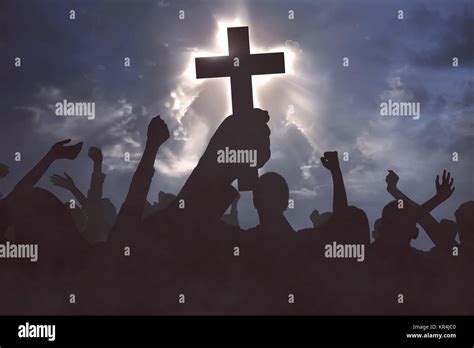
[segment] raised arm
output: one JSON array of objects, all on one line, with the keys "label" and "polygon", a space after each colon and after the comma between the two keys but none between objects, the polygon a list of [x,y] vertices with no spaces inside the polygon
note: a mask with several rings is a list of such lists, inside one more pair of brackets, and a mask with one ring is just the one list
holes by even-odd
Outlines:
[{"label": "raised arm", "polygon": [[105,179],[105,175],[102,171],[102,167],[103,157],[101,149],[96,147],[90,147],[88,154],[89,158],[93,161],[93,172],[91,176],[90,188],[88,192],[88,201],[92,204],[99,204],[102,198],[103,192],[103,184]]},{"label": "raised arm", "polygon": [[34,187],[44,174],[53,162],[58,159],[75,159],[80,152],[82,147],[82,142],[69,146],[65,145],[70,142],[70,139],[66,139],[55,144],[48,152],[17,184],[14,189],[12,193],[13,194],[19,193]]},{"label": "raised arm", "polygon": [[436,194],[429,200],[422,204],[422,206],[425,210],[430,211],[451,197],[455,190],[455,187],[453,186],[454,180],[451,176],[450,172],[446,172],[444,169],[441,181],[440,183],[439,178],[438,174],[435,181]]},{"label": "raised arm", "polygon": [[347,197],[342,173],[340,169],[338,158],[338,154],[335,150],[334,152],[325,152],[323,157],[321,157],[321,162],[325,168],[329,170],[331,174],[333,182],[333,213],[339,212],[343,210],[348,207]]},{"label": "raised arm", "polygon": [[122,234],[122,230],[121,226],[133,226],[138,227],[140,224],[148,193],[154,173],[154,162],[159,148],[169,137],[169,131],[165,122],[158,115],[149,122],[147,137],[147,141],[145,147],[144,152],[132,179],[127,196],[121,208],[117,218],[113,234]]},{"label": "raised arm", "polygon": [[61,176],[57,174],[52,175],[50,179],[53,185],[63,188],[72,193],[74,196],[76,198],[83,208],[86,208],[88,203],[87,204],[87,199],[83,193],[78,189],[73,180],[67,173],[64,173],[64,177]]},{"label": "raised arm", "polygon": [[397,185],[399,178],[397,174],[392,170],[390,170],[386,178],[387,186],[387,191],[397,200],[402,200],[417,209],[416,214],[419,214],[419,218],[418,223],[422,226],[435,245],[439,246],[442,239],[441,235],[442,231],[441,227],[437,220],[430,214],[431,211],[451,196],[454,191],[453,180],[450,176],[450,173],[443,172],[442,181],[440,184],[439,179],[439,174],[436,179],[436,194],[431,198],[420,206],[398,189]]}]

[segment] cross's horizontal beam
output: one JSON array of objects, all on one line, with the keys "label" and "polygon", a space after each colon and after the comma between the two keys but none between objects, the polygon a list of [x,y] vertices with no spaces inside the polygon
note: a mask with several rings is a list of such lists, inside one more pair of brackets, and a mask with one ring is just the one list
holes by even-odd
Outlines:
[{"label": "cross's horizontal beam", "polygon": [[228,77],[233,68],[233,63],[232,59],[228,56],[217,56],[215,57],[209,57],[197,58],[195,59],[196,75],[197,78],[205,78],[224,77]]},{"label": "cross's horizontal beam", "polygon": [[278,53],[252,54],[250,57],[249,66],[250,64],[249,70],[251,75],[270,74],[285,73],[285,68],[284,55],[283,51]]},{"label": "cross's horizontal beam", "polygon": [[266,53],[264,54],[253,54],[249,56],[239,57],[240,63],[240,67],[235,67],[233,57],[225,56],[195,58],[196,74],[196,78],[204,78],[227,77],[235,74],[246,75],[255,75],[268,74],[285,73],[284,53]]}]

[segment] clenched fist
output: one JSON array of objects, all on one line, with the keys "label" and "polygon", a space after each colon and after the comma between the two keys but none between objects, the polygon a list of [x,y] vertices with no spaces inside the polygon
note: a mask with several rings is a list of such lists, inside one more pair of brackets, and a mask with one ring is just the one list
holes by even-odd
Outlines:
[{"label": "clenched fist", "polygon": [[331,152],[325,152],[323,157],[320,158],[322,165],[326,168],[332,172],[336,171],[340,169],[338,158],[338,154],[336,150]]},{"label": "clenched fist", "polygon": [[385,180],[387,184],[387,188],[395,188],[399,180],[399,176],[392,170],[388,170],[388,173]]},{"label": "clenched fist", "polygon": [[152,144],[159,146],[165,142],[169,138],[170,134],[168,128],[166,124],[159,115],[151,120],[148,126],[147,137],[147,141]]},{"label": "clenched fist", "polygon": [[90,158],[95,162],[102,162],[103,158],[102,152],[100,148],[96,147],[90,147],[88,154],[89,158]]}]

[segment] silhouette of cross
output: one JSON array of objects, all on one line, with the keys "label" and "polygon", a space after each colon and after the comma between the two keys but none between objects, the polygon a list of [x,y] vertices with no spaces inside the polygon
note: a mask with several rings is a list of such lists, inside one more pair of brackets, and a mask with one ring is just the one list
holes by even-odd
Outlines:
[{"label": "silhouette of cross", "polygon": [[227,29],[229,56],[224,56],[196,58],[196,74],[197,78],[204,78],[227,77],[231,77],[231,85],[232,105],[233,115],[247,115],[249,110],[253,108],[252,82],[251,77],[253,75],[285,73],[284,56],[284,52],[261,54],[250,54],[248,27],[234,27]]},{"label": "silhouette of cross", "polygon": [[[223,56],[196,58],[195,62],[196,66],[196,78],[205,78],[230,77],[233,115],[247,116],[253,107],[252,80],[252,75],[285,73],[284,52],[260,54],[250,54],[248,27],[234,27],[227,29],[229,56]],[[250,168],[248,178],[239,178],[239,191],[245,191],[250,190],[258,177],[256,168]]]}]

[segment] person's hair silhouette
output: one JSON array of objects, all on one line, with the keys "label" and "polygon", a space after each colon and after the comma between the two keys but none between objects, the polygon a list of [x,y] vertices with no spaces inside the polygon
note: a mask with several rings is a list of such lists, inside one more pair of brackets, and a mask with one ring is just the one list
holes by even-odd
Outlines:
[{"label": "person's hair silhouette", "polygon": [[272,221],[276,217],[282,215],[288,206],[289,194],[289,188],[284,178],[280,175],[274,172],[268,172],[261,176],[253,192],[253,202],[259,216],[260,222],[264,223]]},{"label": "person's hair silhouette", "polygon": [[412,239],[416,239],[418,237],[419,231],[416,225],[416,215],[413,207],[407,205],[402,208],[399,207],[399,202],[396,201],[392,201],[383,208],[380,226],[380,240],[390,244],[401,246],[409,246]]}]

